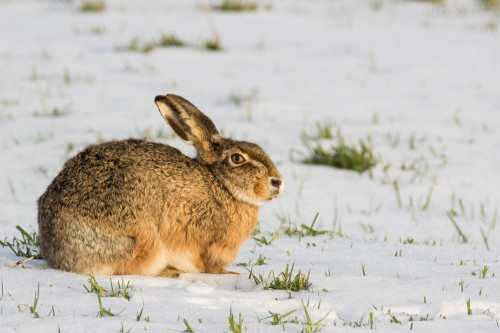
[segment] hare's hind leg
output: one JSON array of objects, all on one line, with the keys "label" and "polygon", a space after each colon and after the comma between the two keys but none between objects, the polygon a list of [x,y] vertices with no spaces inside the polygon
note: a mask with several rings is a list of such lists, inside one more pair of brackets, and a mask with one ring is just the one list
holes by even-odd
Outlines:
[{"label": "hare's hind leg", "polygon": [[59,218],[48,218],[39,220],[40,248],[42,257],[47,260],[48,264],[52,267],[81,274],[116,274],[116,264],[124,261],[131,257],[134,243],[132,238],[125,236],[115,235],[110,233],[106,230],[102,230],[96,227],[89,227],[86,223],[79,221],[69,221]]}]

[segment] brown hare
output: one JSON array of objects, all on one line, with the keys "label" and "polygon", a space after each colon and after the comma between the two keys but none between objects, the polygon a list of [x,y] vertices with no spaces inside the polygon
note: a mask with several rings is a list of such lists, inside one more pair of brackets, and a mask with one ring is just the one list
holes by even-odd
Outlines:
[{"label": "brown hare", "polygon": [[211,120],[188,101],[178,95],[156,96],[155,101],[162,116],[181,139],[196,148],[198,156],[194,159],[167,145],[136,139],[130,139],[89,146],[68,161],[38,200],[38,219],[41,253],[51,267],[82,274],[123,274],[173,277],[184,272],[228,273],[224,268],[234,261],[243,242],[248,238],[255,227],[260,206],[265,202],[279,197],[283,192],[282,177],[266,153],[255,144],[222,137]]}]

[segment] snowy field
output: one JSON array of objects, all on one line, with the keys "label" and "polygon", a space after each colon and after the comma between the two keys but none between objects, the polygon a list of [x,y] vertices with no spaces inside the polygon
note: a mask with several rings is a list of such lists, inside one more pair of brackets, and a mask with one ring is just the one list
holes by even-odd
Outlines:
[{"label": "snowy field", "polygon": [[[446,0],[441,5],[426,1],[371,0],[262,0],[255,11],[233,12],[210,10],[207,1],[106,0],[103,11],[84,11],[80,0],[0,0],[0,241],[21,237],[17,224],[29,233],[37,231],[36,201],[61,168],[65,160],[90,143],[138,136],[172,145],[193,156],[194,150],[177,139],[159,114],[153,102],[155,95],[173,93],[186,97],[212,118],[225,135],[256,142],[272,157],[285,180],[284,197],[263,206],[259,214],[260,232],[245,242],[231,269],[241,275],[184,274],[175,279],[132,276],[111,276],[113,288],[131,297],[100,297],[90,291],[89,277],[51,269],[43,260],[33,260],[13,268],[8,267],[20,259],[7,247],[0,247],[0,332],[182,332],[190,329],[197,332],[248,332],[377,330],[382,331],[486,332],[500,330],[500,228],[497,224],[500,201],[500,14],[484,8],[481,1]],[[315,136],[318,124],[331,129],[335,138],[320,140],[324,146],[333,145],[339,129],[348,144],[368,143],[377,159],[376,167],[364,173],[302,163],[303,135]],[[296,292],[266,288],[289,265],[309,276],[310,289]],[[158,47],[160,37],[172,34],[185,43],[185,47]],[[203,46],[218,35],[222,51],[208,50]],[[111,292],[110,276],[96,276],[97,283]],[[328,232],[313,236],[303,225]],[[235,318],[231,329],[230,312]]]}]

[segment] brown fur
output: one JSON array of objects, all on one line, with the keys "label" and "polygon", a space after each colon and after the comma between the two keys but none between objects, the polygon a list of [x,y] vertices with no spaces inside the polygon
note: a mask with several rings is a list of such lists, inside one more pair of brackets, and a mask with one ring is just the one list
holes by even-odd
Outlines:
[{"label": "brown fur", "polygon": [[[88,147],[67,162],[38,201],[38,217],[41,253],[52,267],[83,274],[92,271],[97,274],[133,274],[171,277],[186,272],[228,273],[224,268],[234,261],[242,244],[254,230],[260,204],[281,195],[282,188],[269,185],[272,179],[281,181],[281,176],[268,157],[258,146],[221,137],[210,120],[190,103],[178,96],[168,95],[155,98],[161,113],[177,134],[188,143],[193,144],[198,149],[198,159],[191,159],[170,146],[136,139],[109,142]],[[245,155],[250,161],[236,166],[231,163],[230,157],[235,151]]]}]

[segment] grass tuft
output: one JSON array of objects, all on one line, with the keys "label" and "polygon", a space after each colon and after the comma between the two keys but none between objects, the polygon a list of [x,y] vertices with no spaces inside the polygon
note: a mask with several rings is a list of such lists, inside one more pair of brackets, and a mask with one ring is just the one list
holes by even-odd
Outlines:
[{"label": "grass tuft", "polygon": [[115,47],[117,51],[131,51],[135,52],[148,53],[159,47],[182,47],[186,46],[186,43],[180,39],[174,34],[162,34],[158,40],[144,41],[135,36],[127,45]]},{"label": "grass tuft", "polygon": [[178,38],[175,34],[162,34],[158,43],[159,48],[160,47],[181,47],[185,46],[185,42],[184,42]]},{"label": "grass tuft", "polygon": [[309,290],[310,286],[312,285],[309,280],[310,274],[310,270],[307,275],[303,274],[299,271],[294,277],[293,273],[294,265],[293,263],[291,269],[288,263],[284,272],[280,272],[277,276],[272,270],[268,277],[272,276],[272,280],[273,281],[269,282],[264,279],[263,275],[259,273],[258,277],[253,272],[254,265],[249,270],[245,265],[244,267],[249,273],[248,279],[253,279],[256,285],[263,284],[264,286],[264,290],[272,289],[275,290],[284,290],[290,293],[291,291],[296,292],[303,290]]},{"label": "grass tuft", "polygon": [[186,330],[185,328],[184,332],[188,332],[190,333],[195,332],[189,324],[187,320],[184,318],[182,318],[182,320],[185,326],[186,326]]},{"label": "grass tuft", "polygon": [[315,236],[325,234],[329,232],[328,230],[324,230],[314,229],[314,225],[316,222],[319,215],[319,212],[317,212],[315,216],[311,225],[309,226],[308,226],[304,224],[301,225],[302,231],[303,236]]},{"label": "grass tuft", "polygon": [[201,45],[201,48],[211,51],[221,51],[223,48],[220,39],[221,38],[215,37],[211,39],[204,40]]},{"label": "grass tuft", "polygon": [[57,107],[53,107],[52,110],[48,110],[48,109],[41,111],[35,111],[33,114],[33,116],[38,117],[53,117],[55,118],[65,116],[69,114],[71,112],[70,111],[66,109],[60,108],[56,106]]},{"label": "grass tuft", "polygon": [[129,292],[134,290],[133,285],[128,280],[125,284],[123,277],[120,283],[119,279],[116,283],[116,287],[113,283],[112,279],[110,277],[110,286],[111,290],[106,289],[99,284],[96,279],[93,273],[90,273],[88,281],[90,286],[83,285],[84,288],[90,293],[100,294],[100,296],[105,297],[122,297],[126,299],[126,300],[130,300],[131,296]]},{"label": "grass tuft", "polygon": [[371,168],[376,165],[376,160],[371,149],[363,140],[359,140],[359,146],[345,144],[345,139],[339,129],[336,136],[336,144],[330,149],[325,149],[319,141],[333,138],[330,128],[317,124],[316,133],[313,137],[303,132],[302,140],[306,150],[306,157],[301,161],[306,164],[323,165],[331,166],[337,168],[356,171],[361,173]]},{"label": "grass tuft", "polygon": [[[320,227],[315,227],[315,225],[319,215],[318,211],[310,225],[301,224],[300,228],[294,223],[289,219],[288,222],[288,226],[283,226],[279,228],[279,229],[269,234],[273,237],[269,241],[264,235],[260,235],[260,238],[255,235],[252,237],[256,242],[257,246],[271,245],[273,242],[284,234],[290,237],[297,236],[299,240],[303,237],[314,237],[320,235],[327,235],[331,237],[337,236],[341,237],[345,237],[341,230],[336,231],[323,229],[320,229]],[[286,217],[281,217],[282,224],[286,224]]]},{"label": "grass tuft", "polygon": [[425,2],[434,4],[438,5],[442,5],[444,4],[444,0],[416,0],[419,2]]},{"label": "grass tuft", "polygon": [[115,47],[119,51],[133,51],[137,52],[146,53],[150,52],[156,47],[156,43],[154,42],[149,41],[145,42],[141,41],[138,37],[134,37],[127,45]]},{"label": "grass tuft", "polygon": [[447,214],[448,217],[455,228],[460,238],[459,241],[461,243],[468,243],[468,240],[466,236],[462,231],[456,222],[453,217],[455,215],[450,211],[448,211]]},{"label": "grass tuft", "polygon": [[[486,278],[487,273],[489,269],[489,267],[485,265],[481,268],[479,268],[477,274],[474,270],[470,275],[477,276],[481,279],[482,277],[482,279]],[[494,274],[493,275],[494,277]]]},{"label": "grass tuft", "polygon": [[21,234],[21,239],[14,236],[12,242],[8,241],[5,237],[4,241],[0,241],[0,245],[3,247],[9,247],[13,252],[16,256],[29,258],[34,257],[34,259],[42,259],[38,249],[39,245],[39,236],[37,232],[32,232],[31,234],[25,231],[21,226],[17,225],[16,228]]},{"label": "grass tuft", "polygon": [[243,324],[243,320],[242,315],[240,312],[239,315],[238,322],[235,321],[234,316],[232,309],[231,307],[230,310],[230,314],[228,318],[229,324],[229,328],[232,333],[240,333],[244,331],[246,331],[246,326],[244,329]]},{"label": "grass tuft", "polygon": [[29,307],[30,312],[34,315],[35,318],[41,318],[36,310],[38,303],[40,293],[39,286],[39,282],[38,284],[37,290],[35,293],[34,305]]},{"label": "grass tuft", "polygon": [[79,9],[80,11],[85,12],[95,12],[93,13],[105,11],[104,10],[106,9],[106,5],[104,1],[102,0],[84,0]]},{"label": "grass tuft", "polygon": [[288,317],[293,313],[297,311],[297,309],[295,309],[284,314],[280,314],[276,312],[268,311],[270,315],[270,316],[263,319],[270,319],[272,320],[268,323],[271,325],[283,325],[286,323],[298,323],[298,321],[297,317],[289,318]]},{"label": "grass tuft", "polygon": [[224,0],[218,5],[211,5],[212,9],[220,11],[235,11],[239,12],[246,11],[254,11],[258,9],[258,5],[257,3],[253,1],[235,0]]},{"label": "grass tuft", "polygon": [[311,333],[312,332],[318,332],[321,328],[321,327],[326,325],[327,324],[323,323],[324,319],[328,317],[332,311],[328,312],[324,317],[317,321],[313,322],[311,318],[308,310],[306,304],[302,303],[303,308],[305,317],[303,323],[303,332]]},{"label": "grass tuft", "polygon": [[252,103],[257,101],[259,93],[259,89],[254,88],[247,94],[240,94],[233,92],[231,93],[229,97],[229,101],[233,104],[240,107],[241,106],[246,103]]},{"label": "grass tuft", "polygon": [[[93,293],[97,296],[99,309],[96,317],[105,317],[107,316],[112,317],[120,315],[125,309],[118,313],[114,313],[109,309],[104,308],[102,304],[102,297],[122,297],[128,300],[130,300],[131,297],[128,290],[133,290],[133,286],[128,282],[125,284],[123,277],[121,283],[118,280],[116,290],[113,284],[113,282],[110,277],[111,292],[100,285],[97,281],[93,273],[90,273],[88,281],[91,287],[83,286],[89,293]],[[138,313],[138,321],[142,315],[142,309],[139,315]]]},{"label": "grass tuft", "polygon": [[301,273],[300,269],[294,277],[293,275],[294,263],[290,268],[288,263],[284,272],[280,272],[277,276],[273,273],[273,280],[269,283],[268,288],[275,290],[281,290],[292,291],[297,292],[303,290],[308,290],[311,285],[309,281],[310,272],[306,275]]},{"label": "grass tuft", "polygon": [[[261,254],[259,254],[259,256],[254,265],[253,263],[253,266],[256,266],[267,265],[267,263],[265,261],[266,257]],[[252,259],[250,259],[248,263],[244,262],[236,264],[238,265],[236,266],[244,266],[244,267],[252,265]]]},{"label": "grass tuft", "polygon": [[499,11],[500,9],[500,0],[478,0],[479,4],[485,9],[491,11]]}]

